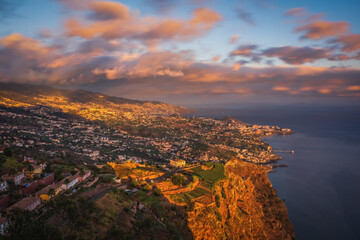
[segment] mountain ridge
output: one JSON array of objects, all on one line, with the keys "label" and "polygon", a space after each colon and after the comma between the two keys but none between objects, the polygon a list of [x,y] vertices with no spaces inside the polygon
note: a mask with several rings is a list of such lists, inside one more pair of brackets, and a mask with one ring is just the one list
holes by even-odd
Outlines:
[{"label": "mountain ridge", "polygon": [[[0,82],[0,93],[2,94],[0,97],[9,96],[9,91],[29,97],[35,97],[35,95],[46,95],[55,94],[59,95],[59,92],[63,97],[68,97],[70,101],[76,102],[80,102],[84,103],[88,101],[95,101],[94,96],[98,96],[99,98],[103,98],[108,101],[118,104],[144,104],[148,103],[155,104],[164,104],[176,107],[177,108],[187,111],[191,112],[194,111],[182,106],[165,103],[158,101],[148,101],[136,100],[113,96],[97,92],[93,92],[80,89],[62,89],[48,86],[44,85],[37,85],[17,83],[8,83]],[[81,96],[76,96],[75,94],[79,94]]]}]

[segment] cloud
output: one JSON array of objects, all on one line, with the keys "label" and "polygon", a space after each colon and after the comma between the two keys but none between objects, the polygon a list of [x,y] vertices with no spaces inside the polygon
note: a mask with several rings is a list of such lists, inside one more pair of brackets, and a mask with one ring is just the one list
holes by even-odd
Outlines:
[{"label": "cloud", "polygon": [[245,22],[250,25],[254,25],[255,24],[253,18],[253,17],[250,13],[245,10],[241,8],[237,8],[239,9],[236,9],[236,14],[238,17],[239,18]]},{"label": "cloud", "polygon": [[259,47],[255,44],[248,44],[244,45],[240,45],[237,49],[233,50],[230,54],[230,56],[252,56],[254,55],[253,50],[257,49]]},{"label": "cloud", "polygon": [[358,53],[353,55],[343,54],[335,54],[328,57],[328,60],[333,61],[337,61],[352,60],[352,59],[356,60],[360,60],[360,52]]},{"label": "cloud", "polygon": [[285,15],[292,16],[302,16],[306,14],[306,9],[302,7],[297,7],[299,8],[294,8],[290,9],[285,12]]},{"label": "cloud", "polygon": [[212,29],[222,18],[220,14],[210,9],[204,8],[195,9],[192,13],[192,17],[187,20],[168,18],[162,18],[155,16],[148,16],[142,17],[137,14],[131,14],[128,7],[120,3],[110,2],[89,1],[82,4],[73,6],[71,2],[66,2],[67,6],[70,6],[78,10],[89,12],[89,19],[78,19],[73,17],[66,20],[65,25],[67,35],[70,37],[76,36],[88,39],[99,37],[107,39],[118,39],[122,38],[138,40],[153,44],[158,42],[170,40],[183,41],[189,41],[197,37],[202,36]]},{"label": "cloud", "polygon": [[239,38],[239,36],[240,35],[236,34],[232,36],[231,35],[230,42],[232,44],[233,44],[237,42]]},{"label": "cloud", "polygon": [[290,9],[284,12],[285,16],[289,16],[295,18],[297,22],[302,24],[305,23],[311,23],[320,19],[325,15],[325,13],[321,13],[315,14],[309,12],[303,7],[300,7],[296,8]]},{"label": "cloud", "polygon": [[329,41],[331,43],[337,43],[341,44],[341,49],[344,51],[349,53],[352,52],[360,50],[360,34],[350,34],[348,35],[340,36],[336,38]]},{"label": "cloud", "polygon": [[263,51],[262,54],[268,57],[277,57],[289,64],[302,64],[308,62],[312,62],[319,59],[326,58],[327,58],[329,54],[329,50],[327,49],[321,48],[299,47],[287,46],[283,46],[285,47],[279,47],[269,48]]},{"label": "cloud", "polygon": [[344,21],[335,22],[323,21],[318,21],[306,25],[298,26],[295,30],[295,32],[299,32],[303,33],[302,37],[300,38],[306,38],[316,40],[325,38],[330,37],[342,35],[348,33],[349,29],[349,23]]},{"label": "cloud", "polygon": [[168,51],[161,52],[147,53],[140,55],[136,58],[130,59],[122,59],[120,58],[118,62],[114,62],[112,67],[95,68],[92,72],[97,75],[105,75],[108,79],[131,78],[141,78],[161,76],[176,77],[181,77],[185,75],[181,70],[192,63],[192,58],[191,53],[186,51],[175,53]]},{"label": "cloud", "polygon": [[90,15],[88,16],[92,19],[97,20],[106,20],[117,19],[126,20],[130,19],[130,12],[129,8],[125,5],[117,2],[105,1],[102,2],[96,1],[90,3],[90,10],[92,11]]},{"label": "cloud", "polygon": [[[41,31],[39,40],[18,34],[13,34],[0,38],[0,81],[45,83],[72,86],[93,86],[92,90],[98,91],[109,86],[108,91],[115,95],[142,99],[147,98],[163,100],[177,96],[188,101],[196,97],[204,102],[221,101],[228,99],[237,99],[245,96],[265,98],[269,96],[277,96],[322,97],[326,96],[333,97],[355,96],[360,94],[359,82],[360,70],[351,68],[320,67],[300,65],[322,59],[337,61],[359,59],[359,34],[339,33],[324,29],[308,30],[319,20],[303,26],[300,32],[312,39],[328,36],[333,38],[327,43],[337,45],[331,48],[326,48],[287,46],[262,49],[256,44],[240,45],[230,53],[228,58],[221,62],[220,55],[212,54],[213,58],[208,61],[197,61],[193,51],[175,50],[171,47],[178,41],[189,41],[202,36],[211,31],[222,18],[220,14],[208,8],[196,8],[187,19],[156,16],[144,16],[125,5],[117,2],[89,0],[79,1],[61,0],[69,10],[70,17],[65,20],[65,32],[55,35],[47,30]],[[288,64],[281,65],[253,64],[268,60],[280,64],[272,58],[278,58]],[[291,10],[287,14],[297,16],[304,14],[309,18],[304,9]],[[239,35],[233,35],[230,43],[237,42]],[[159,44],[167,41],[171,44]]]},{"label": "cloud", "polygon": [[212,61],[217,62],[219,59],[220,61],[221,56],[219,55],[217,55],[213,57],[212,60]]},{"label": "cloud", "polygon": [[[317,67],[300,65],[288,66],[249,67],[239,63],[239,68],[218,63],[202,63],[196,62],[191,51],[179,51],[133,52],[125,50],[120,43],[113,40],[97,39],[84,40],[72,51],[45,45],[38,41],[18,34],[13,34],[0,39],[0,63],[1,81],[48,83],[65,84],[95,84],[107,86],[106,82],[119,83],[116,94],[134,98],[141,98],[155,96],[153,94],[164,97],[174,95],[185,96],[193,94],[205,99],[208,96],[217,95],[233,97],[258,95],[263,96],[276,94],[305,96],[354,96],[360,93],[358,81],[360,74],[359,69]],[[288,53],[292,51],[292,47],[285,48],[272,48],[272,54]],[[309,56],[302,57],[301,61],[297,58],[296,62],[307,61]],[[99,91],[95,88],[91,90]]]}]

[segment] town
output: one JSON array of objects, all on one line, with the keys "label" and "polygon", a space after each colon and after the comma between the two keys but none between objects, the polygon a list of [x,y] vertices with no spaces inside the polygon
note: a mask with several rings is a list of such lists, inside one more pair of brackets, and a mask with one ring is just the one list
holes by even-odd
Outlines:
[{"label": "town", "polygon": [[[224,164],[234,158],[258,164],[268,164],[278,159],[269,145],[260,138],[276,134],[292,134],[291,130],[277,127],[246,124],[232,118],[214,119],[189,116],[185,117],[176,114],[167,116],[157,115],[149,117],[146,122],[132,124],[130,129],[125,126],[113,126],[66,113],[59,109],[45,106],[11,107],[1,106],[0,111],[0,153],[1,161],[0,206],[2,213],[0,221],[0,234],[6,233],[9,223],[8,217],[17,209],[34,212],[36,217],[55,214],[57,206],[61,205],[61,201],[72,201],[86,197],[87,201],[100,201],[110,191],[124,191],[122,197],[132,204],[129,208],[135,215],[137,210],[148,209],[159,196],[164,196],[163,201],[167,201],[177,206],[184,206],[188,209],[192,209],[195,202],[206,206],[214,202],[213,189],[217,182],[225,178]],[[156,220],[163,224],[162,220]]]},{"label": "town", "polygon": [[134,124],[132,129],[128,131],[96,122],[70,116],[57,109],[41,106],[23,108],[0,108],[0,132],[1,136],[0,143],[5,147],[11,147],[20,151],[25,155],[29,154],[42,159],[54,159],[58,158],[70,162],[90,164],[103,164],[107,162],[131,160],[142,162],[156,162],[163,163],[175,158],[183,159],[190,163],[202,161],[226,161],[234,157],[257,163],[266,163],[278,159],[269,145],[260,140],[261,137],[277,134],[286,134],[293,133],[288,129],[281,129],[277,127],[245,124],[235,119],[226,119],[221,120],[191,117],[171,116],[158,116],[148,123],[141,125]]}]

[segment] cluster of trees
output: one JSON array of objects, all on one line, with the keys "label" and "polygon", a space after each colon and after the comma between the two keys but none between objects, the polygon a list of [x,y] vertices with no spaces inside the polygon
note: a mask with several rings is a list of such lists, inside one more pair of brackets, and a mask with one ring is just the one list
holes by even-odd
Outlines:
[{"label": "cluster of trees", "polygon": [[174,185],[179,185],[177,186],[184,185],[186,181],[186,177],[181,174],[174,174],[171,178],[171,180]]}]

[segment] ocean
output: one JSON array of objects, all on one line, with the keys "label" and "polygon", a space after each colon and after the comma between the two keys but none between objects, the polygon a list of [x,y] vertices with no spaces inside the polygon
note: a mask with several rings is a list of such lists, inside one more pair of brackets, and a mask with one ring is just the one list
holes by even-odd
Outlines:
[{"label": "ocean", "polygon": [[290,128],[296,133],[288,136],[272,136],[264,139],[276,150],[294,150],[296,154],[284,153],[276,153],[284,158],[277,163],[288,165],[288,167],[275,168],[275,172],[269,173],[269,177],[280,198],[285,202],[291,222],[295,225],[296,238],[301,240],[324,239],[360,239],[360,109],[353,107],[342,107],[282,106],[284,107],[263,108],[255,107],[249,108],[205,109],[194,109],[198,112],[194,115],[218,118],[226,116],[231,116],[247,123],[279,126],[283,128]]}]

